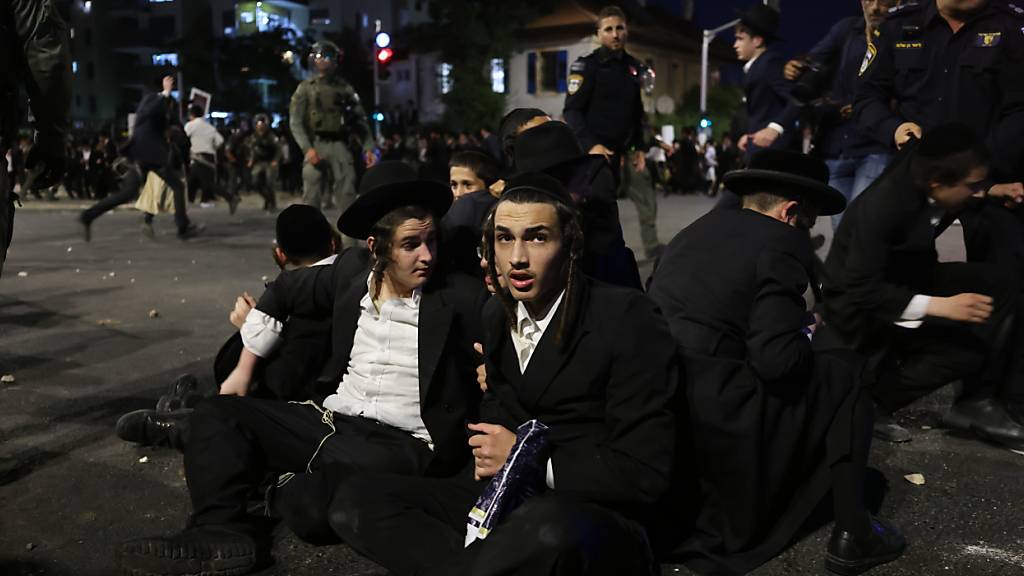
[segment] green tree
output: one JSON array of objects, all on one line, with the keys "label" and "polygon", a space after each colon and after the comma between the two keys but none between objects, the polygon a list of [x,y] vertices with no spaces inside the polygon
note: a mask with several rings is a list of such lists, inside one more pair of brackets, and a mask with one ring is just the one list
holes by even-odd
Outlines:
[{"label": "green tree", "polygon": [[504,112],[505,96],[491,91],[490,63],[493,58],[508,58],[524,26],[533,18],[550,10],[552,2],[548,0],[506,0],[499,2],[480,0],[433,0],[429,6],[432,23],[410,31],[414,44],[423,51],[438,50],[442,60],[452,66],[453,88],[442,97],[446,107],[444,122],[449,129],[472,129],[482,126],[495,126]]}]

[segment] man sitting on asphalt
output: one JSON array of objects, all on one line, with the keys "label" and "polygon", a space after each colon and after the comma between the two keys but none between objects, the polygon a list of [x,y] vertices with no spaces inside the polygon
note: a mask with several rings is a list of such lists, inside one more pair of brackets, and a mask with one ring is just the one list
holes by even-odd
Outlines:
[{"label": "man sitting on asphalt", "polygon": [[[874,429],[877,437],[894,442],[910,441],[910,434],[893,420],[893,412],[943,386],[962,379],[963,388],[943,421],[948,427],[973,432],[1017,450],[1024,450],[1024,311],[1018,255],[1012,251],[1021,249],[1019,224],[999,205],[1008,198],[986,199],[989,153],[972,128],[960,123],[934,127],[872,186],[850,206],[836,234],[826,264],[824,288],[828,340],[869,356],[875,379],[873,391],[880,413]],[[939,263],[935,240],[955,219],[963,219],[966,238],[980,216],[993,240],[986,261]],[[992,191],[1014,189],[991,187]]]},{"label": "man sitting on asphalt", "polygon": [[[286,272],[270,285],[241,330],[245,348],[234,371],[221,386],[221,395],[201,402],[194,413],[183,459],[193,510],[185,530],[168,537],[141,538],[124,543],[118,552],[123,570],[149,574],[242,574],[259,568],[269,561],[268,535],[246,511],[247,494],[269,473],[308,472],[327,463],[342,463],[353,468],[400,474],[452,474],[464,467],[471,454],[465,445],[465,422],[478,407],[480,391],[474,383],[476,363],[472,346],[478,339],[480,312],[488,293],[479,281],[464,276],[436,274],[436,223],[452,203],[451,191],[443,184],[417,180],[413,170],[400,162],[386,162],[365,173],[359,198],[339,217],[338,228],[344,234],[367,241],[368,249],[350,249],[332,265]],[[256,364],[274,349],[286,319],[293,315],[332,315],[332,357],[323,374],[338,387],[322,402],[289,403],[247,397]]]},{"label": "man sitting on asphalt", "polygon": [[869,515],[864,505],[864,479],[871,439],[872,401],[860,382],[857,358],[814,353],[810,337],[818,322],[807,312],[804,294],[813,276],[813,252],[807,232],[818,216],[838,213],[847,205],[841,192],[827,185],[829,174],[823,161],[788,151],[766,149],[754,155],[749,169],[727,173],[724,184],[741,197],[743,209],[714,209],[682,231],[670,242],[654,275],[649,294],[666,315],[685,362],[685,386],[702,500],[693,535],[675,546],[670,553],[700,574],[743,575],[778,555],[793,539],[830,490],[836,523],[828,547],[825,565],[834,574],[854,575],[900,556],[906,543],[897,529]]},{"label": "man sitting on asphalt", "polygon": [[[331,524],[345,542],[398,575],[630,575],[655,574],[656,567],[645,528],[658,500],[670,485],[676,421],[671,407],[676,381],[675,348],[663,319],[651,303],[638,291],[598,283],[580,274],[579,261],[584,244],[580,219],[566,190],[554,179],[543,174],[527,173],[511,178],[485,231],[485,253],[493,286],[502,286],[485,310],[486,391],[479,423],[469,425],[475,465],[452,478],[432,479],[373,474],[349,475],[341,481],[331,507]],[[535,474],[537,494],[528,498],[485,536],[466,548],[467,516],[488,480],[498,481],[499,470],[511,460],[518,429],[534,420],[547,428],[547,451],[518,450],[517,461],[527,458]]]}]

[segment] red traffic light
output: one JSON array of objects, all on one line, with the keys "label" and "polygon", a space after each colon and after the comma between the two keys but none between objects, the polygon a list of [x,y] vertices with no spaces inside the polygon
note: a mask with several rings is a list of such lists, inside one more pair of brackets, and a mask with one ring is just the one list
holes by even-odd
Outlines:
[{"label": "red traffic light", "polygon": [[384,64],[388,63],[392,58],[394,54],[393,50],[390,48],[381,48],[377,53],[377,59],[379,63]]}]

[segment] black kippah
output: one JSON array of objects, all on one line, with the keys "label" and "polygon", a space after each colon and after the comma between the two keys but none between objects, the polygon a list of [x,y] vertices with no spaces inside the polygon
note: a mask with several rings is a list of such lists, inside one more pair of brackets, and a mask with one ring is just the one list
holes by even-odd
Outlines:
[{"label": "black kippah", "polygon": [[312,206],[301,204],[294,204],[284,209],[278,216],[276,222],[276,238],[279,248],[290,258],[303,258],[317,255],[329,244],[331,237],[330,226],[322,213]]},{"label": "black kippah", "polygon": [[943,158],[977,149],[979,143],[977,133],[969,126],[962,123],[947,123],[935,127],[925,132],[918,149],[918,155],[929,158]]}]

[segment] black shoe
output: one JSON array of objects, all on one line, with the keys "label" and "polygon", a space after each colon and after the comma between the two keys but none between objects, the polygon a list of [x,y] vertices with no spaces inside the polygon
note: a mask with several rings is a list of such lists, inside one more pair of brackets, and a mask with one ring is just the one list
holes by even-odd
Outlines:
[{"label": "black shoe", "polygon": [[873,436],[881,440],[893,443],[903,443],[908,442],[913,438],[908,430],[898,424],[894,416],[878,411],[873,427]]},{"label": "black shoe", "polygon": [[83,228],[83,234],[85,243],[91,242],[91,221],[86,218],[84,214],[81,214],[78,219]]},{"label": "black shoe", "polygon": [[187,373],[178,377],[169,387],[166,394],[162,395],[157,402],[156,407],[156,412],[170,412],[184,408],[193,408],[204,396],[199,390],[199,384],[198,380],[194,375]]},{"label": "black shoe", "polygon": [[826,570],[831,574],[843,576],[853,576],[865,572],[878,565],[890,562],[901,556],[906,547],[906,539],[896,527],[881,519],[871,518],[871,530],[866,536],[858,537],[851,532],[834,530],[829,543],[825,560]]},{"label": "black shoe", "polygon": [[943,417],[941,421],[945,427],[963,431],[970,431],[975,422],[990,420],[997,412],[1001,411],[994,399],[988,396],[958,401],[950,409]]},{"label": "black shoe", "polygon": [[171,412],[158,412],[154,410],[144,409],[127,413],[120,417],[116,423],[115,430],[116,435],[123,440],[146,446],[157,446],[170,447],[180,450],[184,449],[184,438],[188,430],[188,418],[192,415],[193,409],[182,409]]},{"label": "black shoe", "polygon": [[178,236],[179,240],[186,240],[197,236],[202,233],[203,230],[205,230],[205,226],[193,224],[189,224],[188,226],[182,229],[179,229]]},{"label": "black shoe", "polygon": [[229,211],[229,215],[234,215],[236,212],[241,200],[237,195],[229,199],[228,202]]},{"label": "black shoe", "polygon": [[268,559],[252,537],[224,529],[208,527],[197,527],[188,529],[168,537],[153,537],[136,539],[122,543],[118,550],[118,563],[124,574],[135,576],[236,576],[252,572],[266,564]]},{"label": "black shoe", "polygon": [[1017,407],[1006,409],[998,403],[992,401],[993,410],[971,423],[971,430],[980,437],[1006,447],[1016,452],[1024,451],[1024,428],[1018,419],[1014,418],[1013,413],[1018,412]]}]

